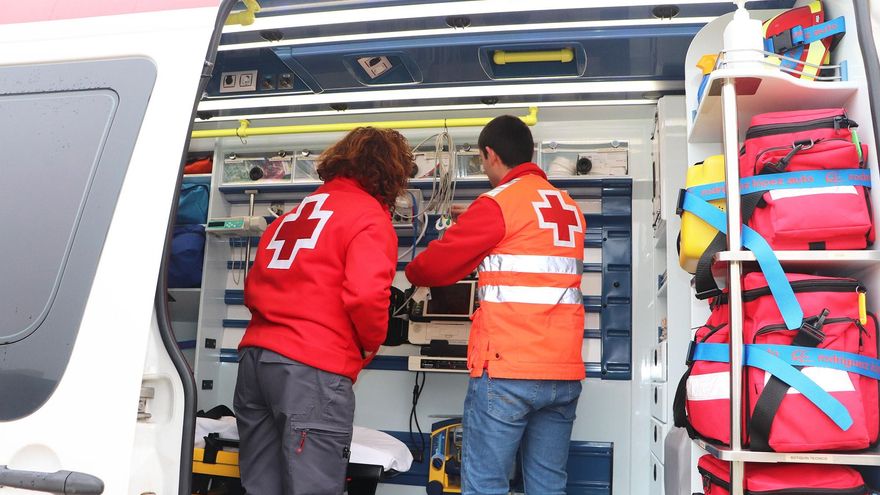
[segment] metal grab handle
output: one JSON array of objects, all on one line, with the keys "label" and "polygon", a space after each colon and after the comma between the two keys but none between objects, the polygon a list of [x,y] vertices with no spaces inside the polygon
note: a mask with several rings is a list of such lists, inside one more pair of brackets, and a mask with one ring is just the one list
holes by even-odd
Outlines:
[{"label": "metal grab handle", "polygon": [[9,487],[61,495],[101,495],[104,490],[104,484],[102,480],[94,476],[88,474],[70,471],[59,471],[52,473],[16,470],[9,469],[5,466],[0,466],[0,487]]}]

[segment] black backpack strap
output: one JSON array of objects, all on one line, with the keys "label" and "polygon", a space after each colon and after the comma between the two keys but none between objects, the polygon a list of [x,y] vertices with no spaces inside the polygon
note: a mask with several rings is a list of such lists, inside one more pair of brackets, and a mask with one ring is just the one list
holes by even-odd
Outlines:
[{"label": "black backpack strap", "polygon": [[[756,403],[754,411],[749,422],[749,442],[751,450],[760,451],[772,451],[769,444],[770,430],[776,414],[790,387],[790,386],[775,376],[771,376],[764,388]],[[795,337],[792,345],[804,347],[817,347],[824,339],[824,334],[821,329],[829,310],[825,310],[816,320],[815,324],[805,322]]]},{"label": "black backpack strap", "polygon": [[[699,259],[694,278],[696,298],[702,300],[718,296],[722,292],[715,281],[711,270],[715,254],[727,248],[727,240],[725,234],[718,232]],[[741,212],[742,225],[747,225],[757,208],[763,200],[763,191],[742,195]]]},{"label": "black backpack strap", "polygon": [[216,464],[217,455],[219,452],[224,450],[224,447],[230,447],[239,448],[240,444],[239,440],[228,439],[220,438],[219,433],[210,433],[205,437],[204,437],[206,444],[204,449],[203,460],[202,462],[208,464]]},{"label": "black backpack strap", "polygon": [[693,367],[693,353],[695,349],[695,342],[692,340],[688,351],[687,362],[687,369],[679,381],[675,394],[673,405],[673,413],[674,425],[677,427],[685,428],[690,438],[695,439],[699,436],[688,419],[686,410],[687,388],[687,381],[691,374]]}]

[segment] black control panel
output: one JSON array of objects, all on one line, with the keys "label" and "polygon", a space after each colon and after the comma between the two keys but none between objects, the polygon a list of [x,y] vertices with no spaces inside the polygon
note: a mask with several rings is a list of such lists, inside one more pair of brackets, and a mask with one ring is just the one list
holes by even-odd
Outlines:
[{"label": "black control panel", "polygon": [[440,358],[436,359],[422,358],[421,363],[421,367],[424,369],[449,370],[458,370],[467,371],[467,364],[466,360],[453,360]]}]

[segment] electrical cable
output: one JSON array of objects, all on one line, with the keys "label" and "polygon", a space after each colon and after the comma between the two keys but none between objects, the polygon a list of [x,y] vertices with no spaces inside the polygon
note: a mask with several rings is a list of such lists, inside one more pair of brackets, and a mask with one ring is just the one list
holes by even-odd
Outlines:
[{"label": "electrical cable", "polygon": [[[417,415],[417,406],[421,395],[424,390],[426,379],[426,372],[421,371],[416,373],[415,378],[415,382],[413,390],[412,406],[409,421],[409,435],[411,444],[415,447],[417,444],[414,437],[413,426],[414,422],[419,436],[418,446],[420,450],[414,453],[414,461],[420,463],[424,461],[427,444],[420,426]],[[419,379],[421,376],[421,383]]]},{"label": "electrical cable", "polygon": [[398,256],[398,261],[413,253],[418,244],[423,238],[427,230],[427,221],[423,222],[418,236],[414,238],[413,245],[406,250]]},{"label": "electrical cable", "polygon": [[[397,213],[399,218],[413,221],[415,229],[418,221],[422,221],[420,232],[415,238],[412,246],[398,255],[398,261],[410,255],[414,258],[416,248],[426,234],[428,225],[428,217],[430,213],[439,214],[441,219],[451,219],[451,212],[455,191],[456,181],[455,166],[457,162],[454,151],[454,142],[446,129],[443,132],[430,136],[413,148],[413,154],[431,138],[436,138],[434,145],[436,163],[432,170],[432,191],[431,198],[421,211],[415,212],[415,203],[413,199],[413,215]],[[392,314],[393,317],[400,315],[414,296],[414,291],[406,299]],[[438,221],[434,227],[438,227],[439,237],[443,236],[446,226],[445,222]],[[448,150],[448,165],[444,168],[443,163],[444,149]]]},{"label": "electrical cable", "polygon": [[[231,241],[231,251],[230,253],[233,264],[232,269],[232,281],[236,286],[240,285],[242,277],[243,271],[241,271],[241,267],[236,267],[236,262],[239,262],[244,256],[244,250],[243,245],[237,246],[239,239],[233,238]],[[248,238],[245,242],[249,242]]]},{"label": "electrical cable", "polygon": [[411,294],[400,304],[392,314],[391,317],[400,316],[401,312],[406,309],[409,302],[413,299],[415,293],[414,289]]},{"label": "electrical cable", "polygon": [[[413,148],[413,153],[417,153],[420,147],[434,137],[434,153],[435,165],[431,171],[432,185],[431,196],[428,202],[422,207],[421,211],[415,212],[415,201],[413,197],[413,214],[398,212],[394,213],[403,220],[415,222],[419,220],[423,222],[421,230],[415,241],[413,246],[402,253],[398,257],[398,261],[413,253],[416,247],[426,234],[429,214],[439,215],[441,219],[451,219],[451,209],[455,193],[456,179],[455,169],[456,161],[453,141],[447,130],[428,137]],[[447,166],[443,167],[444,154],[448,157]],[[439,229],[439,236],[442,237],[445,227]],[[446,225],[446,222],[438,222],[438,225]]]},{"label": "electrical cable", "polygon": [[[423,140],[411,150],[413,154],[419,153],[419,148],[431,139],[435,138],[434,152],[435,164],[430,173],[432,180],[432,195],[428,202],[418,214],[409,215],[398,213],[399,217],[406,220],[414,220],[417,216],[432,213],[443,214],[448,212],[454,190],[455,174],[454,146],[452,140],[447,131],[432,135]],[[448,156],[448,167],[443,167],[443,156],[445,152]]]}]

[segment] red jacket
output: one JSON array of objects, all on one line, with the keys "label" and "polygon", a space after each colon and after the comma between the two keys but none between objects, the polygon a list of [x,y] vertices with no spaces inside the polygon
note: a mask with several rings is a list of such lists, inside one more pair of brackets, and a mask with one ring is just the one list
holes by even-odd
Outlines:
[{"label": "red jacket", "polygon": [[239,347],[261,347],[322,370],[346,376],[354,380],[367,361],[366,356],[376,351],[386,337],[390,290],[396,267],[398,242],[386,207],[367,193],[353,179],[337,178],[326,183],[301,203],[299,207],[274,221],[261,238],[253,266],[246,281],[245,303],[253,316]]},{"label": "red jacket", "polygon": [[[482,261],[505,237],[505,225],[501,210],[497,203],[486,197],[479,197],[457,218],[456,222],[444,235],[441,239],[431,242],[425,250],[406,266],[406,276],[413,285],[424,287],[448,286],[455,283],[474,271]],[[507,183],[519,177],[534,174],[546,179],[544,172],[534,163],[525,163],[511,169],[500,182],[499,186]]]}]

